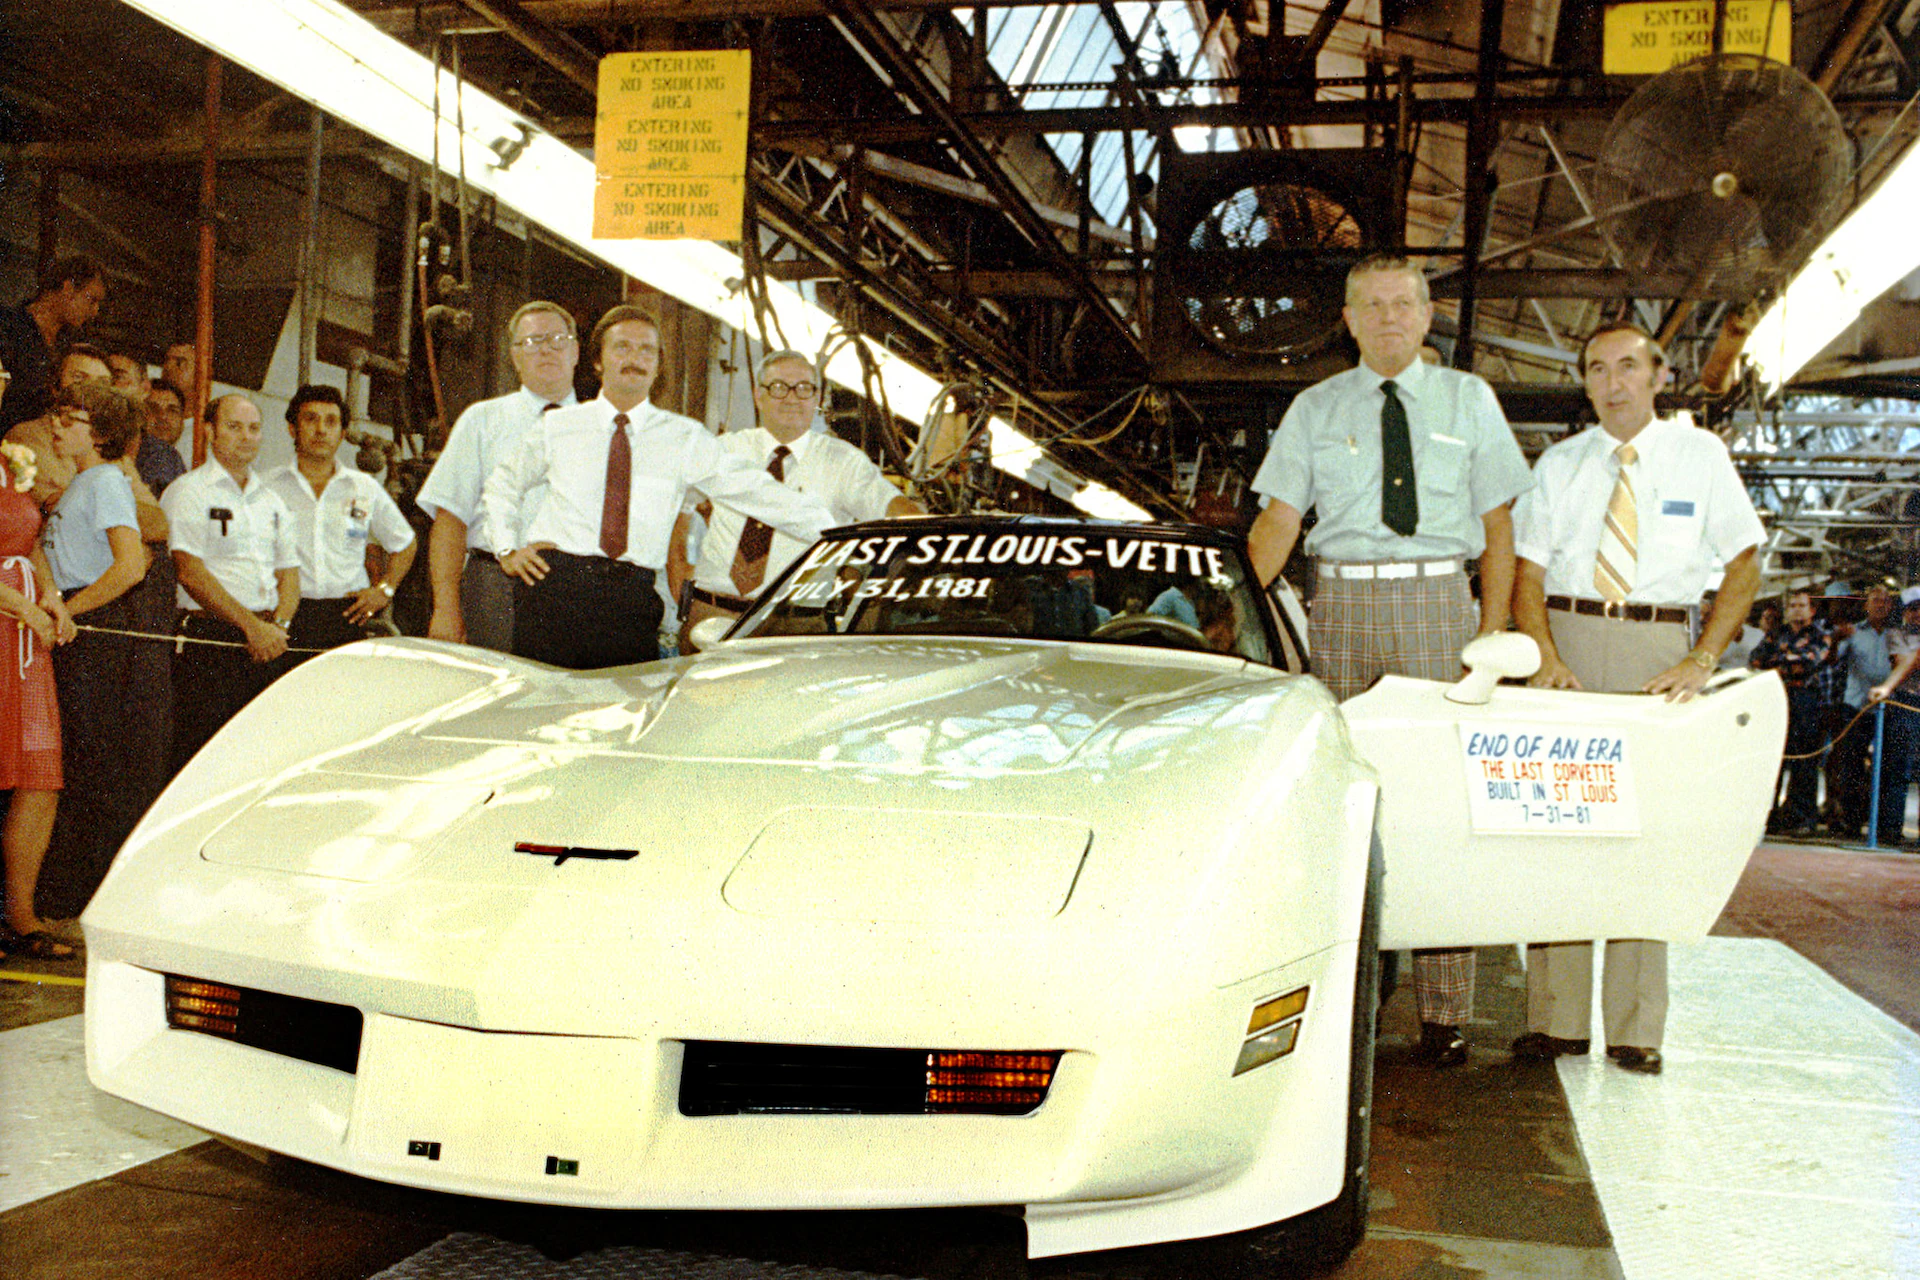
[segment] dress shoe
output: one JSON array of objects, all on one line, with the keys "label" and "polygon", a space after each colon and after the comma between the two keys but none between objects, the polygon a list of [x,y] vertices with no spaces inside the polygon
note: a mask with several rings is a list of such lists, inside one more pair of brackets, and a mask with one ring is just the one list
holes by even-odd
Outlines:
[{"label": "dress shoe", "polygon": [[1560,1056],[1584,1056],[1590,1051],[1590,1041],[1586,1039],[1570,1039],[1556,1037],[1536,1031],[1527,1033],[1515,1039],[1511,1045],[1514,1058],[1538,1061],[1550,1061]]},{"label": "dress shoe", "polygon": [[1415,1062],[1436,1069],[1454,1067],[1465,1063],[1468,1057],[1468,1047],[1458,1028],[1450,1025],[1422,1022],[1420,1040],[1410,1055]]},{"label": "dress shoe", "polygon": [[1607,1049],[1607,1056],[1625,1070],[1641,1074],[1656,1075],[1662,1072],[1662,1057],[1658,1048],[1644,1048],[1632,1046],[1612,1046]]}]

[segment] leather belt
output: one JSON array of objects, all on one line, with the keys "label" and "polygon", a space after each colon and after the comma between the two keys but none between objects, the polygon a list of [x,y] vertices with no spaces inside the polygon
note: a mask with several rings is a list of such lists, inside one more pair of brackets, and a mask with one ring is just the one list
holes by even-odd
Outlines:
[{"label": "leather belt", "polygon": [[1380,563],[1319,561],[1320,576],[1345,580],[1401,579],[1419,577],[1444,577],[1460,572],[1463,564],[1457,559]]},{"label": "leather belt", "polygon": [[1628,603],[1612,604],[1605,601],[1556,595],[1546,596],[1545,604],[1548,609],[1570,612],[1586,616],[1598,616],[1622,621],[1691,624],[1693,611],[1686,607]]},{"label": "leather belt", "polygon": [[743,614],[754,607],[755,601],[707,591],[694,584],[688,588],[688,595],[690,600],[706,604],[719,609],[737,614]]}]

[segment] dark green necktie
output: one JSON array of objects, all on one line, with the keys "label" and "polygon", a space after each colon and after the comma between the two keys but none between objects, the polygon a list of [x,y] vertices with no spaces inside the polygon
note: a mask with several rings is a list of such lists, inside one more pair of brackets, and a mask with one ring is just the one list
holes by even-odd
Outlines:
[{"label": "dark green necktie", "polygon": [[1382,521],[1400,536],[1412,536],[1418,524],[1418,505],[1408,421],[1394,382],[1388,379],[1381,384],[1383,399],[1381,426],[1383,468],[1382,487]]}]

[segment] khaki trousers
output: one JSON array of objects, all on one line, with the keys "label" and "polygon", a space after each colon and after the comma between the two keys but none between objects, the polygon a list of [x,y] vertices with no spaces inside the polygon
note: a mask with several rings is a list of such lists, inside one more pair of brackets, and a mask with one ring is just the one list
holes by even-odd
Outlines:
[{"label": "khaki trousers", "polygon": [[[1547,616],[1553,640],[1562,660],[1588,691],[1629,693],[1684,659],[1693,642],[1688,627],[1679,623],[1625,622],[1549,609]],[[1667,948],[1665,942],[1633,939],[1608,941],[1602,983],[1602,1012],[1607,1046],[1661,1047],[1668,1005]],[[1593,948],[1590,942],[1531,944],[1527,950],[1527,1029],[1566,1039],[1590,1039]]]}]

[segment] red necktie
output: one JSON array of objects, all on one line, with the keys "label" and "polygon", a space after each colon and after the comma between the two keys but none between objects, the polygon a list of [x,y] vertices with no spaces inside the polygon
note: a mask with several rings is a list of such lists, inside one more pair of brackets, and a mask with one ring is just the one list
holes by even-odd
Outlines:
[{"label": "red necktie", "polygon": [[622,412],[613,418],[614,430],[610,440],[599,546],[608,558],[617,559],[626,553],[628,542],[628,522],[631,486],[631,448],[627,434],[628,416]]},{"label": "red necktie", "polygon": [[[750,519],[743,528],[737,546],[736,557],[731,576],[736,589],[744,596],[751,597],[763,583],[773,536],[772,527],[756,519]],[[772,452],[767,471],[777,481],[784,481],[784,464],[791,451],[783,444]]]}]

